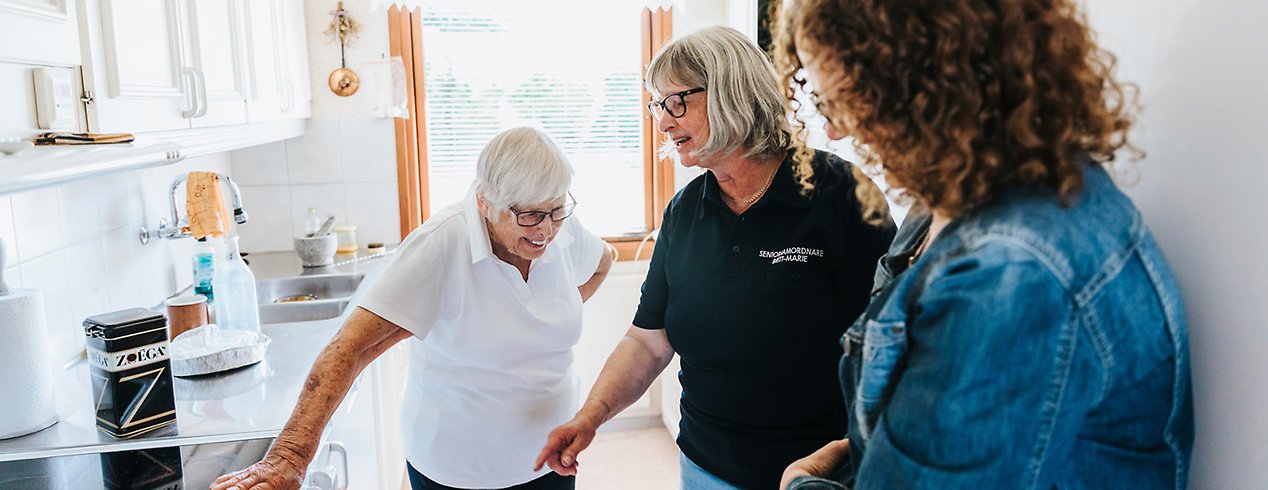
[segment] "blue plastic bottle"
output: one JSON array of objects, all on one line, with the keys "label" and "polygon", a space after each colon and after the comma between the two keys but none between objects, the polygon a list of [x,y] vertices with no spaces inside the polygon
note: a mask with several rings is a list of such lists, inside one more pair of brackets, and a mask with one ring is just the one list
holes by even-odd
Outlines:
[{"label": "blue plastic bottle", "polygon": [[213,281],[215,265],[214,251],[205,237],[198,239],[193,251],[192,261],[193,265],[193,293],[207,297],[209,303],[214,301],[213,286]]}]

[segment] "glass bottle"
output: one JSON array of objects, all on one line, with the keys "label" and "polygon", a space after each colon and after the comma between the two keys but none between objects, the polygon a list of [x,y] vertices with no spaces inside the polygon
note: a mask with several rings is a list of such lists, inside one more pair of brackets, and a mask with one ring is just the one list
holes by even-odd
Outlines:
[{"label": "glass bottle", "polygon": [[307,216],[305,220],[304,232],[306,237],[313,237],[320,228],[322,224],[322,219],[318,216],[316,208],[311,207],[307,209]]},{"label": "glass bottle", "polygon": [[243,330],[256,332],[260,331],[259,313],[255,280],[254,276],[239,253],[238,237],[226,237],[225,248],[222,260],[215,268],[213,288],[217,298],[215,310],[217,324],[222,328]]}]

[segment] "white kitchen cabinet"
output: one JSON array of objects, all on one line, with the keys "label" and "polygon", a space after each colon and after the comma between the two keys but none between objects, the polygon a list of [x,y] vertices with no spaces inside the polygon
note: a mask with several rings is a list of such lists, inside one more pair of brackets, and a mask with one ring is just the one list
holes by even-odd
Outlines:
[{"label": "white kitchen cabinet", "polygon": [[368,368],[374,371],[374,381],[372,385],[372,394],[376,404],[375,408],[373,436],[377,461],[370,461],[376,464],[378,488],[399,489],[405,481],[405,470],[404,437],[401,418],[402,408],[402,401],[409,364],[410,341],[399,343],[388,350]]},{"label": "white kitchen cabinet", "polygon": [[188,2],[188,38],[193,40],[187,47],[188,64],[198,69],[202,79],[206,108],[200,116],[190,119],[192,127],[204,127],[247,122],[246,110],[248,73],[246,59],[247,49],[242,1],[238,0],[197,0]]},{"label": "white kitchen cabinet", "polygon": [[75,66],[81,62],[78,19],[76,8],[78,0],[0,0],[0,47],[0,62],[56,66]]},{"label": "white kitchen cabinet", "polygon": [[251,97],[247,106],[249,121],[256,122],[309,116],[311,112],[311,91],[308,84],[308,66],[302,0],[251,0],[247,7],[248,36],[251,47],[249,63],[252,69]]},{"label": "white kitchen cabinet", "polygon": [[84,77],[94,99],[87,109],[90,130],[101,132],[149,132],[264,122],[309,116],[310,99],[307,95],[307,70],[302,5],[298,0],[84,0]]},{"label": "white kitchen cabinet", "polygon": [[196,69],[187,62],[182,48],[188,43],[182,31],[182,2],[175,0],[83,0],[85,57],[83,61],[85,85],[94,98],[87,106],[89,129],[98,132],[137,132],[187,128],[198,109]]},{"label": "white kitchen cabinet", "polygon": [[309,467],[309,484],[324,488],[321,480],[332,480],[334,489],[344,487],[348,490],[400,489],[405,478],[405,462],[400,424],[400,395],[403,390],[403,378],[397,374],[407,362],[408,342],[403,342],[390,349],[368,366],[360,375],[336,411],[324,434],[319,452]]},{"label": "white kitchen cabinet", "polygon": [[58,98],[46,97],[39,109],[47,114],[60,114],[54,127],[60,130],[74,130],[83,128],[84,120],[79,104],[78,68],[81,58],[78,10],[79,0],[0,0],[0,59],[0,139],[29,137],[41,131],[37,106],[35,75],[36,70],[48,70],[51,81],[55,76],[60,83],[44,85]]},{"label": "white kitchen cabinet", "polygon": [[305,26],[304,5],[303,0],[283,0],[284,6],[283,11],[287,35],[285,57],[287,77],[285,83],[289,100],[285,112],[288,117],[311,117],[312,97],[307,49],[308,44]]}]

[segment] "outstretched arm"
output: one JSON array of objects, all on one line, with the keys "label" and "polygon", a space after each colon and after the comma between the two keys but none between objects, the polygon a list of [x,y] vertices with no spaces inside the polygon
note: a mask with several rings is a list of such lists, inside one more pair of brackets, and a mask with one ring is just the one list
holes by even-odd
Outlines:
[{"label": "outstretched arm", "polygon": [[347,393],[356,377],[366,366],[393,345],[411,336],[410,332],[362,308],[358,307],[318,356],[309,374],[295,408],[288,421],[263,460],[243,470],[219,477],[211,486],[212,490],[263,488],[274,489],[296,489],[300,487],[307,468],[317,451],[322,431]]},{"label": "outstretched arm", "polygon": [[585,403],[572,420],[554,429],[548,436],[548,440],[536,460],[534,471],[539,470],[545,464],[561,475],[576,475],[577,455],[589,445],[600,425],[639,399],[670,361],[674,352],[663,329],[654,330],[631,326],[608,359]]}]

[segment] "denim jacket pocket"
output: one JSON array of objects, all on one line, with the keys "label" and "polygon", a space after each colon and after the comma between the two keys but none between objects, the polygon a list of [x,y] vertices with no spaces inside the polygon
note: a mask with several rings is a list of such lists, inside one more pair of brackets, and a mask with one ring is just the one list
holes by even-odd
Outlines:
[{"label": "denim jacket pocket", "polygon": [[861,365],[857,378],[854,403],[855,417],[859,422],[859,432],[865,440],[869,439],[888,400],[897,377],[897,367],[907,351],[907,330],[904,322],[880,322],[869,319],[865,325],[865,333],[861,355]]}]

